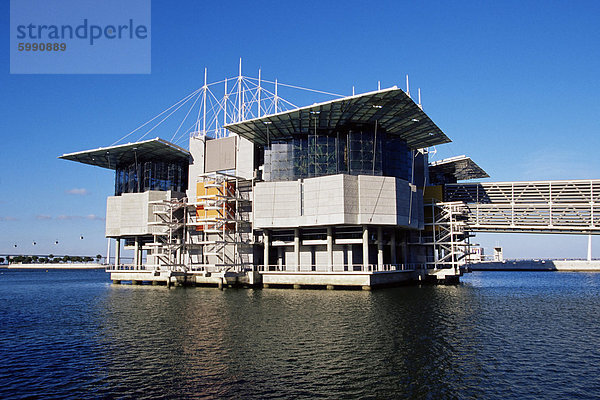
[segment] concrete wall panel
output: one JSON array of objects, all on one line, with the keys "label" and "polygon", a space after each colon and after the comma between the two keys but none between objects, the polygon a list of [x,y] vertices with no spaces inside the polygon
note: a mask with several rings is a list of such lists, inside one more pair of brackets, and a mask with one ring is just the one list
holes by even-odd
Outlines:
[{"label": "concrete wall panel", "polygon": [[196,184],[198,176],[205,172],[204,166],[205,162],[204,160],[205,150],[205,140],[201,137],[198,136],[190,138],[189,144],[189,148],[191,156],[191,161],[189,166],[188,185],[187,195],[188,199],[196,200]]},{"label": "concrete wall panel", "polygon": [[254,144],[248,140],[242,137],[238,137],[236,153],[236,176],[238,176],[247,179],[252,179],[254,174]]},{"label": "concrete wall panel", "polygon": [[379,225],[392,225],[417,228],[423,227],[422,190],[413,191],[409,183],[399,178],[375,176],[352,176],[340,174],[336,175],[306,179],[302,182],[262,182],[256,185],[254,209],[255,213],[255,228],[269,228],[303,226],[318,226],[352,224]]},{"label": "concrete wall panel", "polygon": [[265,182],[259,183],[255,186],[254,195],[254,221],[255,227],[260,227],[297,226],[300,213],[300,184],[297,180],[292,182]]},{"label": "concrete wall panel", "polygon": [[106,235],[111,237],[144,235],[152,233],[154,228],[147,223],[154,221],[153,208],[149,202],[159,200],[170,199],[173,194],[171,191],[149,191],[142,193],[125,193],[120,196],[111,196],[107,200]]},{"label": "concrete wall panel", "polygon": [[236,144],[237,136],[231,136],[231,137],[209,140],[206,141],[205,165],[205,172],[212,172],[230,170],[235,170],[236,166]]}]

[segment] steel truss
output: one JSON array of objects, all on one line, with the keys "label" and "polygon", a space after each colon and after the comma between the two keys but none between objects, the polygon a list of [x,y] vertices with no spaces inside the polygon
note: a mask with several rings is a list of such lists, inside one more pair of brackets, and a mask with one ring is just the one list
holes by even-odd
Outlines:
[{"label": "steel truss", "polygon": [[448,184],[445,188],[445,201],[459,201],[467,204],[469,210],[467,223],[471,231],[553,233],[574,233],[583,234],[600,233],[600,180],[574,180],[570,181],[546,181]]}]

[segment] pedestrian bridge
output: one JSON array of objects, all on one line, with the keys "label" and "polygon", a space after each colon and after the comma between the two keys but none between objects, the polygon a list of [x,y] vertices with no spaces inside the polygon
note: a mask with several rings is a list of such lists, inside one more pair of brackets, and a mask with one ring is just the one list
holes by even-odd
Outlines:
[{"label": "pedestrian bridge", "polygon": [[444,202],[464,202],[467,209],[466,230],[474,232],[505,232],[590,234],[600,234],[600,180],[566,180],[560,181],[491,182],[487,183],[461,183],[445,185]]}]

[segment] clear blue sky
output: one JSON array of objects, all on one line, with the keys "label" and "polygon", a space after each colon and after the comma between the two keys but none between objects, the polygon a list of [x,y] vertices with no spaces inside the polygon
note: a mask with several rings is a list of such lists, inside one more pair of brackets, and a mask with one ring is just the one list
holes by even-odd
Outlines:
[{"label": "clear blue sky", "polygon": [[[438,158],[467,153],[496,180],[512,180],[600,178],[600,87],[600,3],[595,1],[522,1],[480,2],[398,1],[382,2],[352,1],[252,2],[152,1],[152,73],[148,75],[9,75],[9,1],[2,1],[0,27],[6,39],[0,42],[0,131],[2,136],[0,220],[0,252],[23,252],[66,254],[105,254],[104,231],[105,199],[113,190],[113,172],[55,158],[64,153],[108,145],[201,85],[204,66],[208,68],[210,81],[236,75],[238,59],[242,56],[245,74],[254,76],[261,66],[264,78],[345,94],[376,89],[379,80],[383,87],[404,85],[404,74],[410,74],[411,89],[422,87],[424,109],[454,142],[438,148]],[[488,247],[499,241],[508,257],[585,257],[586,237],[512,235],[478,235],[477,241]],[[172,132],[157,132],[159,136],[169,138]],[[593,254],[600,257],[600,248]]]}]

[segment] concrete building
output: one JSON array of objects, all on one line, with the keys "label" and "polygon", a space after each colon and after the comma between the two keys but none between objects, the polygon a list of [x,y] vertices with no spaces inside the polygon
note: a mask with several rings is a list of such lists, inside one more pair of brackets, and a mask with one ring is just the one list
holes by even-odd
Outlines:
[{"label": "concrete building", "polygon": [[[443,184],[488,176],[470,159],[464,156],[429,164],[427,148],[451,141],[407,93],[395,87],[283,111],[276,84],[269,109],[260,98],[269,94],[258,79],[258,104],[245,102],[242,83],[219,104],[223,122],[210,131],[206,111],[208,84],[203,87],[204,110],[186,150],[159,138],[63,155],[61,158],[115,170],[115,194],[107,199],[106,234],[115,259],[109,268],[113,281],[149,282],[175,284],[251,285],[304,287],[363,287],[394,285],[417,280],[458,281],[468,250],[468,234],[464,228],[464,211],[459,204],[443,204]],[[133,251],[133,264],[123,265],[120,259],[122,250]]]}]

